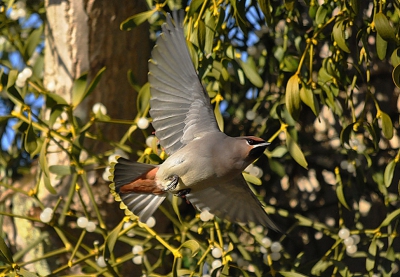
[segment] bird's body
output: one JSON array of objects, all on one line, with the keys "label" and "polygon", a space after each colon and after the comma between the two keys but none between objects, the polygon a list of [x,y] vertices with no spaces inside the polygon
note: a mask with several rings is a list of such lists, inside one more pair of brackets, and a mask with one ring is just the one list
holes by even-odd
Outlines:
[{"label": "bird's body", "polygon": [[152,97],[150,101],[151,107],[150,114],[153,119],[152,123],[161,145],[170,156],[160,165],[150,165],[133,162],[120,158],[115,165],[112,189],[126,206],[143,221],[146,221],[166,197],[170,193],[184,197],[200,210],[206,210],[218,216],[232,221],[253,222],[277,229],[264,210],[261,204],[248,186],[241,172],[263,153],[268,144],[263,139],[255,137],[230,137],[219,130],[208,96],[200,83],[188,52],[182,29],[178,24],[173,25],[170,17],[167,17],[167,24],[163,26],[163,31],[152,53],[152,59],[149,64],[149,79]]}]

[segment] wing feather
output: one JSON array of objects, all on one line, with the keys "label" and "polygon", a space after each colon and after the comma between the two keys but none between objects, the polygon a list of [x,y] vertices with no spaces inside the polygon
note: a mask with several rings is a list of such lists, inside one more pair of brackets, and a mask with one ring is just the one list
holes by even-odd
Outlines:
[{"label": "wing feather", "polygon": [[151,106],[150,114],[153,119],[152,123],[160,143],[168,154],[172,154],[192,140],[209,132],[219,132],[218,126],[212,109],[208,95],[201,84],[195,70],[188,50],[181,25],[182,20],[174,14],[174,18],[180,23],[174,25],[169,14],[165,23],[162,27],[163,32],[157,40],[156,45],[152,52],[152,58],[149,63],[149,79],[151,94],[150,102]]},{"label": "wing feather", "polygon": [[201,190],[194,190],[185,196],[194,206],[200,210],[207,210],[219,217],[234,222],[243,222],[245,223],[252,222],[263,225],[275,230],[279,230],[276,224],[271,220],[260,202],[250,189],[242,175],[240,175],[229,182],[217,184],[214,185]]}]

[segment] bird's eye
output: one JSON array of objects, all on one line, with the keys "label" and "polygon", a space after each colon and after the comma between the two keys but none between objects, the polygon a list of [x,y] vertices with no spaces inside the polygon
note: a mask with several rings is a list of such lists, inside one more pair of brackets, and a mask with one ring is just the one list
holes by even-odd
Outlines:
[{"label": "bird's eye", "polygon": [[246,140],[249,145],[254,145],[257,143],[252,139],[247,138]]}]

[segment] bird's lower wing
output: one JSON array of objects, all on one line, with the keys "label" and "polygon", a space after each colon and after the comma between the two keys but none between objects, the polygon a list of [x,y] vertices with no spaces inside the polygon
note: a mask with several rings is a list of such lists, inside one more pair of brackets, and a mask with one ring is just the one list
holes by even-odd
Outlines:
[{"label": "bird's lower wing", "polygon": [[207,210],[219,217],[234,222],[241,222],[246,223],[251,222],[265,226],[275,230],[279,230],[275,223],[271,220],[259,201],[250,189],[242,175],[240,175],[229,182],[217,184],[214,185],[201,190],[195,190],[186,195],[186,197],[194,206],[200,210]]}]

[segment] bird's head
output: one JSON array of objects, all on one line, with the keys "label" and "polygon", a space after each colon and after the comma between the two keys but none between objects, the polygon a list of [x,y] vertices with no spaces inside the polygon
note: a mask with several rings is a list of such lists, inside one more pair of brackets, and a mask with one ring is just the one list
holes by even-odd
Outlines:
[{"label": "bird's head", "polygon": [[262,155],[266,148],[270,143],[258,137],[250,136],[240,137],[247,150],[246,160],[252,162],[258,158]]}]

